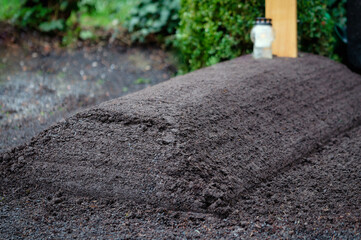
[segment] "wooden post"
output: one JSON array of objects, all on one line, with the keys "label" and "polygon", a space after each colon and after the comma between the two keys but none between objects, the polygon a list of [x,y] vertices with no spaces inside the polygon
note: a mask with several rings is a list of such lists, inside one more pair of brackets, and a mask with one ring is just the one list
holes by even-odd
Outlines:
[{"label": "wooden post", "polygon": [[266,0],[266,18],[272,18],[273,27],[275,31],[275,40],[272,45],[273,54],[279,57],[297,57],[298,52],[297,47],[297,0]]}]

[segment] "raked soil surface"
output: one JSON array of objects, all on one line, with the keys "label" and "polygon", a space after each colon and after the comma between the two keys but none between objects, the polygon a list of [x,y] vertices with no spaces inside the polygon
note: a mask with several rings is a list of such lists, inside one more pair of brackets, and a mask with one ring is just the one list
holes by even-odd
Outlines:
[{"label": "raked soil surface", "polygon": [[298,59],[276,58],[272,60],[256,61],[250,56],[245,56],[179,77],[129,95],[106,102],[80,112],[50,127],[28,142],[0,155],[1,205],[0,238],[13,239],[213,239],[360,239],[361,201],[361,76],[353,73],[344,66],[325,58],[303,53]]}]

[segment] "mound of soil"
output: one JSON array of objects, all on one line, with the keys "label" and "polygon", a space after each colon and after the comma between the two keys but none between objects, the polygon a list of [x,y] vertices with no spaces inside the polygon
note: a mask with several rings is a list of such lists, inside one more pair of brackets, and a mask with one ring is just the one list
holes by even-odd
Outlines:
[{"label": "mound of soil", "polygon": [[[307,224],[317,220],[323,223],[320,213],[334,225],[342,218],[341,230],[359,224],[361,196],[361,178],[360,173],[361,77],[351,72],[344,66],[322,57],[306,54],[296,59],[277,58],[270,61],[257,61],[247,56],[223,63],[179,77],[124,97],[109,101],[79,113],[47,129],[26,145],[20,146],[2,155],[1,174],[1,190],[5,195],[15,199],[28,194],[33,200],[48,196],[53,205],[62,202],[64,194],[70,199],[82,199],[86,198],[105,199],[113,204],[132,202],[143,215],[149,213],[148,225],[144,219],[140,225],[149,227],[151,221],[159,222],[159,215],[148,210],[161,208],[171,212],[178,211],[203,216],[215,215],[235,220],[230,225],[218,220],[208,220],[219,225],[226,237],[237,237],[243,231],[254,234],[254,230],[274,231],[275,219],[270,223],[265,216],[282,216],[292,223],[292,229],[299,229],[296,223],[297,218]],[[263,225],[255,225],[245,231],[245,223],[239,228],[240,219],[259,219],[260,215],[264,221]],[[162,235],[149,234],[154,237],[171,237],[172,228],[168,224]],[[179,216],[172,215],[165,218],[179,222]],[[191,220],[192,224],[207,220],[202,217]],[[106,203],[102,205],[103,213],[110,210]],[[74,215],[68,215],[61,220],[74,219]],[[353,213],[339,218],[341,213]],[[213,231],[204,234],[215,237]],[[139,228],[139,222],[130,229]]]}]

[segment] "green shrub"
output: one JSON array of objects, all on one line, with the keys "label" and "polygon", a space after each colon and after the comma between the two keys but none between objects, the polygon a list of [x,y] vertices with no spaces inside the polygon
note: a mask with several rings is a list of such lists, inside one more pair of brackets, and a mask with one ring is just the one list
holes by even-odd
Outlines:
[{"label": "green shrub", "polygon": [[147,36],[156,34],[159,36],[166,36],[174,33],[178,25],[179,21],[180,0],[141,0],[139,4],[131,10],[131,14],[127,21],[126,20],[125,26],[132,35],[133,40],[144,41]]},{"label": "green shrub", "polygon": [[336,42],[334,48],[334,52],[333,59],[334,59],[343,63],[346,64],[348,63],[347,58],[347,37],[346,24],[347,20],[346,13],[346,6],[347,0],[329,0],[328,2],[328,6],[331,17],[334,19],[335,23],[335,34]]},{"label": "green shrub", "polygon": [[329,13],[327,6],[328,1],[317,0],[309,1],[303,0],[298,2],[298,17],[300,21],[298,32],[299,38],[299,48],[301,51],[310,52],[329,57],[337,59],[337,58],[333,53],[334,47],[336,40],[334,34],[334,28],[335,22]]},{"label": "green shrub", "polygon": [[22,3],[22,1],[20,0],[10,0],[12,1],[6,0],[0,0],[0,21],[9,20],[11,20],[16,13],[20,10]]},{"label": "green shrub", "polygon": [[[175,45],[180,51],[184,66],[184,71],[188,71],[211,65],[221,61],[233,58],[252,51],[252,43],[250,39],[250,32],[256,17],[264,16],[264,1],[254,0],[211,0],[207,1],[201,0],[183,0],[180,15],[180,26],[177,32],[176,37]],[[331,57],[333,47],[335,40],[332,33],[334,24],[333,20],[328,12],[326,0],[297,0],[298,4],[299,34],[299,50],[304,51],[311,52]]]},{"label": "green shrub", "polygon": [[335,20],[336,24],[342,27],[345,27],[346,25],[347,20],[346,11],[346,6],[347,0],[328,0],[328,6],[331,17]]},{"label": "green shrub", "polygon": [[57,31],[61,31],[65,30],[66,26],[66,21],[71,14],[71,12],[78,9],[78,0],[64,0],[60,1],[56,0],[25,0],[22,6],[14,17],[15,21],[22,27],[28,27],[42,31],[46,32]]}]

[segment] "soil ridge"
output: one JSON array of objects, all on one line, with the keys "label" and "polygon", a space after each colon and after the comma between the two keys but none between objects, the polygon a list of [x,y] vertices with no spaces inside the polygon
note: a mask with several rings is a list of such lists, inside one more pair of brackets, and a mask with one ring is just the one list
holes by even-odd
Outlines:
[{"label": "soil ridge", "polygon": [[258,61],[245,56],[184,75],[124,97],[112,100],[86,110],[54,125],[37,136],[29,143],[2,155],[1,180],[7,179],[11,175],[19,175],[18,181],[54,191],[59,188],[76,195],[105,196],[124,201],[130,200],[177,210],[215,213],[223,216],[232,212],[235,204],[255,186],[295,166],[322,145],[334,137],[361,124],[361,77],[351,72],[344,66],[323,57],[303,53],[301,58],[293,59],[276,58],[270,61]]}]

